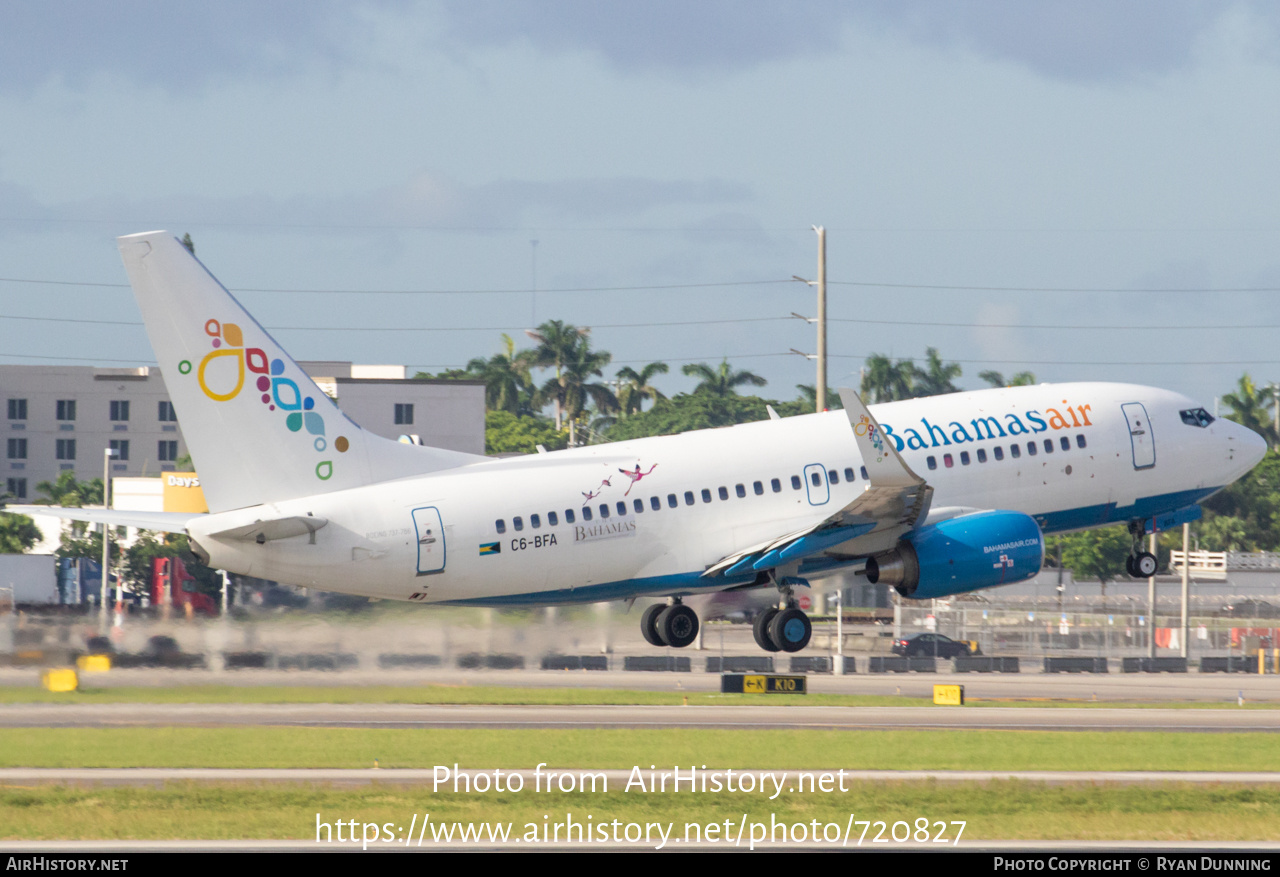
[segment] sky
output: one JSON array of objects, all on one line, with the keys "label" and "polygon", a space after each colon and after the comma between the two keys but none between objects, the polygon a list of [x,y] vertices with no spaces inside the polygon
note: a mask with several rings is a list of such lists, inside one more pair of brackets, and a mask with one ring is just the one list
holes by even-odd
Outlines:
[{"label": "sky", "polygon": [[501,351],[503,331],[530,347],[525,330],[551,318],[591,328],[593,346],[611,352],[615,368],[663,360],[673,369],[656,383],[669,394],[693,388],[680,365],[721,360],[769,379],[761,395],[786,400],[814,381],[814,334],[815,292],[817,249],[816,224],[828,233],[830,385],[854,387],[867,354],[923,360],[929,346],[963,367],[962,388],[982,388],[979,371],[1033,372],[1040,381],[1117,380],[1178,389],[1209,405],[1247,373],[1264,386],[1280,372],[1280,10],[1263,2],[941,0],[603,3],[571,0],[200,3],[67,1],[0,7],[0,363],[121,366],[154,363],[113,239],[159,228],[193,235],[199,257],[297,359],[395,363],[434,372]]}]

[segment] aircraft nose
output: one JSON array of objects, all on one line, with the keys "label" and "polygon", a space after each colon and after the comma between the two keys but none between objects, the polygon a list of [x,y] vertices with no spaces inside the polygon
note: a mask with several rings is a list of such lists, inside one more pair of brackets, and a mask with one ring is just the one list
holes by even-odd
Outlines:
[{"label": "aircraft nose", "polygon": [[1247,472],[1260,462],[1267,453],[1268,447],[1266,440],[1259,434],[1243,426],[1236,425],[1231,434],[1232,447],[1228,454],[1234,457],[1234,461],[1241,465],[1241,473]]}]

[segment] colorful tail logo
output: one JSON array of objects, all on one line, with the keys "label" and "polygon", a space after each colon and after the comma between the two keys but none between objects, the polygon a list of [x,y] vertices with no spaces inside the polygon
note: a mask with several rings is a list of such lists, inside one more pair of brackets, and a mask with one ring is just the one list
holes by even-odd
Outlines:
[{"label": "colorful tail logo", "polygon": [[[328,450],[324,419],[315,409],[315,398],[308,396],[304,397],[296,382],[283,376],[286,362],[279,358],[269,361],[263,349],[253,347],[245,348],[242,329],[236,324],[210,319],[205,322],[205,332],[211,339],[213,350],[204,356],[196,370],[199,386],[208,398],[218,402],[224,402],[236,398],[243,389],[247,376],[257,375],[255,384],[269,410],[286,412],[285,425],[292,432],[306,431],[315,437],[313,444],[315,451],[322,454]],[[316,465],[315,474],[321,480],[328,480],[333,474],[332,460],[323,460]],[[349,440],[344,436],[337,436],[332,445],[341,454],[349,449]],[[189,360],[181,360],[177,370],[185,376],[194,368]]]}]

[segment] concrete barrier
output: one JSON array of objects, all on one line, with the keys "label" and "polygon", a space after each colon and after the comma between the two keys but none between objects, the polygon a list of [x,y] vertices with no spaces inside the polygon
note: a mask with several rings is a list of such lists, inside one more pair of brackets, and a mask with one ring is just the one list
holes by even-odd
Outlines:
[{"label": "concrete barrier", "polygon": [[1044,673],[1058,673],[1062,672],[1075,673],[1109,673],[1108,663],[1106,657],[1044,657]]}]

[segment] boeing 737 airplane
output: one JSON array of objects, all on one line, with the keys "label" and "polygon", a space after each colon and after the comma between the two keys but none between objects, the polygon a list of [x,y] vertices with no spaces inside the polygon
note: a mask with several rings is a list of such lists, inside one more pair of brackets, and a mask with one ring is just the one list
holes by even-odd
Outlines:
[{"label": "boeing 737 airplane", "polygon": [[1123,521],[1133,534],[1130,574],[1153,575],[1156,559],[1140,549],[1142,535],[1200,517],[1199,502],[1249,471],[1267,450],[1261,437],[1177,393],[1129,384],[1072,383],[965,392],[867,407],[852,390],[840,391],[844,410],[500,460],[398,442],[368,433],[346,417],[270,336],[171,234],[153,232],[119,238],[120,251],[210,507],[208,515],[10,506],[7,510],[184,533],[204,561],[215,568],[319,589],[401,601],[489,606],[558,604],[664,596],[641,616],[642,635],[653,645],[683,647],[695,640],[700,622],[684,596],[760,586],[778,590],[778,606],[756,619],[755,639],[766,651],[799,651],[809,642],[811,627],[794,594],[812,578],[853,569],[912,598],[940,597],[1025,580],[1041,570],[1046,534]]}]

